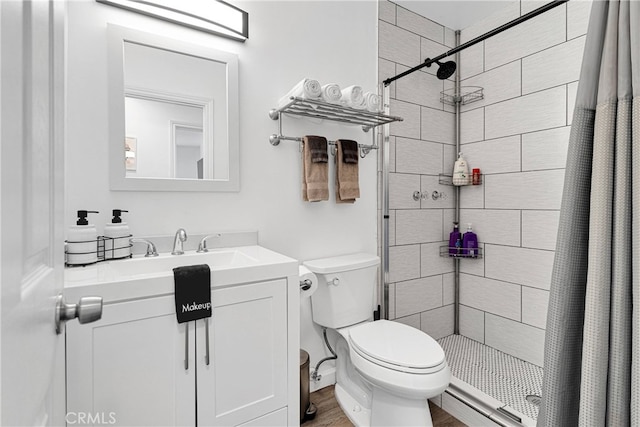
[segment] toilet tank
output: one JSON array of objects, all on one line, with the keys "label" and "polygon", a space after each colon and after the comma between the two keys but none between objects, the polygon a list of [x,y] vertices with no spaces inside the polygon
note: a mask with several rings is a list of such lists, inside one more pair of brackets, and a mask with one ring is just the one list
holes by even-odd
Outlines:
[{"label": "toilet tank", "polygon": [[374,300],[377,270],[379,263],[379,257],[375,255],[364,253],[353,254],[307,261],[302,263],[318,277],[318,288],[311,296],[311,300],[313,321],[322,326],[335,329],[351,325],[371,319],[375,306]]}]

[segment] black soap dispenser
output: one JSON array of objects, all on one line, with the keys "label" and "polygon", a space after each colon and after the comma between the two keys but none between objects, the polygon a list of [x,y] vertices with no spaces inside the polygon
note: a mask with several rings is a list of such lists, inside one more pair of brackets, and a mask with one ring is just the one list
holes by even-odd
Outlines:
[{"label": "black soap dispenser", "polygon": [[94,263],[98,261],[98,252],[97,231],[96,227],[88,222],[87,217],[89,213],[99,213],[98,211],[78,210],[77,213],[78,218],[75,226],[69,227],[67,238],[67,265],[84,265]]},{"label": "black soap dispenser", "polygon": [[104,228],[105,244],[105,259],[112,259],[131,257],[131,247],[129,239],[131,236],[127,223],[122,221],[121,216],[123,212],[128,212],[127,210],[115,209],[112,211],[113,217],[111,223],[107,223]]}]

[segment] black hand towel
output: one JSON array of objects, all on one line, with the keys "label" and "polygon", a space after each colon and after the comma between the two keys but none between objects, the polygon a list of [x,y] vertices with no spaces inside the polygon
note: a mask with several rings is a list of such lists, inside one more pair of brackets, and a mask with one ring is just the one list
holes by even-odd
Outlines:
[{"label": "black hand towel", "polygon": [[174,268],[174,290],[176,311],[176,315],[178,323],[182,323],[212,316],[210,268],[207,264],[201,264]]},{"label": "black hand towel", "polygon": [[310,150],[312,163],[328,163],[328,150],[327,152],[328,144],[326,138],[319,136],[315,136],[309,135],[304,137],[304,143],[309,145],[308,149]]},{"label": "black hand towel", "polygon": [[342,158],[344,163],[357,164],[359,160],[358,155],[359,157],[358,148],[358,143],[352,140],[340,139],[340,144],[342,151]]}]

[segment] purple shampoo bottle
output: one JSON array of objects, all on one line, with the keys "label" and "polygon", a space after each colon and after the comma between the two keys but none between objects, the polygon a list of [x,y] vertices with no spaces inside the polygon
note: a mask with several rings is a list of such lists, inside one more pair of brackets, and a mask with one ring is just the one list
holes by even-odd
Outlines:
[{"label": "purple shampoo bottle", "polygon": [[454,222],[454,226],[453,230],[450,234],[449,243],[449,256],[458,256],[460,253],[462,245],[462,236],[459,230],[459,226],[457,222]]},{"label": "purple shampoo bottle", "polygon": [[478,241],[477,236],[472,230],[472,224],[469,222],[467,230],[464,234],[462,240],[462,255],[468,257],[474,257],[474,258],[478,256]]}]

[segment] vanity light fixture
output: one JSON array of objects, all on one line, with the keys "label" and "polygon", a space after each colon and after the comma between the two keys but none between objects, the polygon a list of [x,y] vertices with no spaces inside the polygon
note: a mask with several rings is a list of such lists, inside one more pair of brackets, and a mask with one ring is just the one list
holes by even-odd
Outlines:
[{"label": "vanity light fixture", "polygon": [[107,4],[168,21],[235,40],[243,42],[248,38],[248,13],[221,0],[191,0],[187,1],[181,0],[96,0],[97,2]]}]

